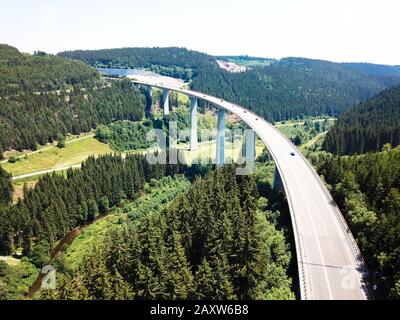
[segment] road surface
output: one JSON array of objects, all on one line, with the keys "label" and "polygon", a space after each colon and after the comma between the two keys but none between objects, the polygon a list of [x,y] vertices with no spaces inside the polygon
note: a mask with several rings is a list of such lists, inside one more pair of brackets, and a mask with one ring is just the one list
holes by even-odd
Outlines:
[{"label": "road surface", "polygon": [[[274,160],[281,176],[289,205],[296,245],[301,298],[316,300],[363,300],[368,298],[367,289],[364,282],[366,274],[366,268],[358,247],[340,211],[326,187],[312,167],[302,154],[288,139],[269,123],[243,107],[218,98],[198,92],[163,84],[155,78],[145,82],[132,79],[134,83],[177,91],[207,101],[216,106],[224,109],[237,115],[253,129],[266,145]],[[295,156],[290,155],[294,152]]]},{"label": "road surface", "polygon": [[58,168],[54,168],[46,170],[33,172],[17,176],[13,176],[12,179],[14,181],[23,179],[34,176],[41,175],[54,172],[67,170],[70,168],[80,168],[81,166],[81,164],[75,164],[77,165],[72,165]]}]

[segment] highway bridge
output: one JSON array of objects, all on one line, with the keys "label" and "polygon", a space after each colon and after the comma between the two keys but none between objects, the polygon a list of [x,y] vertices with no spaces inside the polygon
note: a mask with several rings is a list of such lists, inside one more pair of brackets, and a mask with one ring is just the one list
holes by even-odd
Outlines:
[{"label": "highway bridge", "polygon": [[[265,144],[272,156],[279,172],[289,205],[295,241],[298,268],[300,295],[302,300],[364,300],[369,298],[367,287],[365,281],[367,270],[360,251],[340,211],[330,193],[311,165],[293,143],[269,123],[252,112],[238,105],[210,95],[164,84],[154,79],[150,81],[140,81],[132,79],[134,85],[145,86],[150,97],[153,86],[163,90],[163,102],[164,114],[169,113],[168,97],[170,91],[176,91],[188,95],[191,99],[191,121],[192,125],[191,148],[195,149],[197,145],[196,113],[197,109],[197,99],[201,99],[218,108],[218,137],[224,137],[224,129],[225,113],[230,112],[241,118],[248,126],[252,128]],[[217,139],[217,164],[223,164],[223,139]]]}]

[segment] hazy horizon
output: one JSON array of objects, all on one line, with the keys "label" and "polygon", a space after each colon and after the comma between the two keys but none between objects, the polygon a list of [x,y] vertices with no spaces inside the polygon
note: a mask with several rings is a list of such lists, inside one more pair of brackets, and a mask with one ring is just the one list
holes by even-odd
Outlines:
[{"label": "hazy horizon", "polygon": [[247,56],[251,58],[259,58],[264,59],[279,60],[287,58],[302,58],[312,60],[318,60],[337,63],[351,63],[368,64],[372,64],[390,66],[396,66],[394,67],[400,66],[400,64],[390,64],[370,62],[361,61],[339,61],[329,60],[321,58],[316,58],[301,56],[285,56],[278,58],[274,58],[267,56],[260,56],[250,55],[245,53],[237,54],[228,54],[230,55],[224,54],[214,55],[207,52],[197,50],[184,47],[176,46],[161,47],[157,46],[148,46],[138,47],[132,46],[113,48],[84,49],[78,48],[65,50],[58,52],[48,52],[44,50],[39,49],[32,51],[24,51],[8,43],[0,43],[1,44],[9,45],[14,47],[23,53],[33,54],[37,51],[41,51],[50,54],[56,55],[63,52],[73,51],[77,51],[79,50],[84,51],[91,50],[89,51],[104,50],[112,49],[135,48],[164,48],[173,47],[182,48],[207,54],[211,56],[218,57],[230,57]]},{"label": "hazy horizon", "polygon": [[394,65],[400,65],[400,45],[396,40],[396,31],[400,29],[400,20],[396,18],[400,8],[398,1],[392,0],[373,1],[369,0],[328,0],[324,1],[312,0],[288,0],[276,1],[249,0],[245,2],[237,0],[225,1],[204,0],[200,3],[191,1],[175,0],[168,1],[154,0],[145,2],[141,1],[116,0],[111,4],[105,0],[83,2],[75,0],[64,2],[48,0],[8,2],[4,0],[0,0],[0,28],[8,31],[0,33],[0,42],[14,46],[23,52],[32,53],[39,50],[55,54],[62,51],[79,50],[92,50],[128,47],[183,47],[216,56],[244,55],[275,59],[287,57],[300,57],[338,62],[355,62]]}]

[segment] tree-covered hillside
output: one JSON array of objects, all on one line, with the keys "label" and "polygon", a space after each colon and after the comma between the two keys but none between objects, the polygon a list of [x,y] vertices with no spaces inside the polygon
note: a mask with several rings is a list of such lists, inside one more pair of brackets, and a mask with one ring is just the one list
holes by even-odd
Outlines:
[{"label": "tree-covered hillside", "polygon": [[99,89],[89,88],[84,91],[77,89],[68,92],[35,94],[31,93],[23,93],[19,95],[6,98],[0,98],[0,117],[4,120],[0,122],[0,152],[12,148],[17,150],[30,149],[35,150],[37,144],[43,145],[49,142],[62,139],[69,133],[78,134],[82,132],[88,132],[99,124],[107,124],[116,120],[140,120],[144,115],[144,99],[138,90],[133,88],[129,83],[115,82],[112,86]]},{"label": "tree-covered hillside", "polygon": [[10,203],[12,198],[13,191],[13,187],[11,181],[11,174],[7,172],[1,167],[0,168],[0,205],[5,205]]},{"label": "tree-covered hillside", "polygon": [[60,57],[39,52],[34,55],[20,53],[17,49],[7,45],[0,44],[0,95],[4,97],[22,92],[38,92],[58,90],[70,86],[80,85],[81,87],[92,86],[97,83],[100,77],[94,68],[88,66],[81,62],[64,59]]},{"label": "tree-covered hillside", "polygon": [[83,63],[56,56],[39,53],[35,55],[23,54],[16,49],[5,45],[0,45],[0,159],[4,151],[13,148],[18,150],[27,149],[36,149],[37,144],[43,145],[54,140],[59,140],[69,133],[77,134],[88,131],[100,124],[107,124],[116,120],[139,120],[143,117],[144,103],[142,95],[127,82],[115,83],[110,87],[101,81],[97,71]]},{"label": "tree-covered hillside", "polygon": [[345,67],[353,69],[366,75],[371,75],[379,77],[384,83],[388,86],[392,85],[393,81],[397,81],[400,70],[400,65],[393,66],[387,65],[379,65],[367,63],[344,63]]},{"label": "tree-covered hillside", "polygon": [[356,156],[344,156],[340,157],[322,153],[318,156],[311,156],[312,160],[329,185],[335,199],[349,224],[351,230],[355,236],[368,266],[371,285],[378,285],[375,294],[377,298],[387,298],[400,299],[400,174],[400,148],[392,149],[388,146],[382,152]]},{"label": "tree-covered hillside", "polygon": [[341,155],[379,151],[385,143],[389,143],[394,147],[400,144],[400,86],[385,91],[370,99],[357,105],[343,114],[342,114],[337,123],[328,133],[324,142],[324,149],[329,152]]},{"label": "tree-covered hillside", "polygon": [[56,292],[43,293],[47,298],[58,299],[204,299],[293,299],[294,295],[291,291],[291,280],[286,274],[290,259],[290,254],[283,233],[277,230],[272,222],[267,220],[268,214],[257,208],[257,189],[254,179],[250,176],[235,176],[235,167],[227,166],[220,170],[210,172],[204,179],[197,179],[187,193],[180,196],[165,210],[146,214],[134,224],[128,220],[109,232],[102,241],[93,248],[92,253],[83,261],[74,274],[66,276]]},{"label": "tree-covered hillside", "polygon": [[[124,199],[134,199],[137,193],[143,186],[145,182],[149,182],[151,178],[157,178],[175,173],[179,166],[157,165],[149,165],[144,156],[129,155],[124,159],[120,156],[105,155],[98,158],[91,157],[82,164],[82,170],[69,169],[65,177],[55,173],[46,175],[40,178],[34,189],[24,188],[24,198],[16,204],[5,206],[0,206],[0,255],[13,253],[16,248],[23,248],[25,255],[30,255],[35,244],[44,241],[50,245],[61,238],[72,229],[96,218],[100,213],[104,213],[111,207],[118,204]],[[7,201],[7,188],[5,188],[5,196],[2,200]],[[8,181],[2,178],[4,184]]]},{"label": "tree-covered hillside", "polygon": [[240,73],[230,73],[218,67],[215,57],[181,48],[125,48],[123,49],[109,49],[93,51],[73,51],[60,53],[61,56],[81,60],[93,66],[102,67],[124,68],[141,67],[166,75],[182,78],[186,80],[194,80],[191,84],[192,89],[203,91],[244,105],[269,120],[283,120],[301,115],[338,114],[342,112],[352,105],[370,97],[389,87],[400,83],[400,67],[358,64],[346,64],[300,58],[287,58],[279,60],[272,60],[248,57],[231,57],[231,59],[242,59],[246,64],[246,59],[253,59],[250,70]]},{"label": "tree-covered hillside", "polygon": [[83,61],[90,65],[97,67],[122,68],[132,68],[143,67],[161,74],[190,80],[196,73],[196,69],[218,67],[214,58],[206,54],[195,51],[188,50],[184,48],[171,47],[169,48],[127,48],[115,49],[93,50],[82,50],[61,52],[59,55],[64,57]]},{"label": "tree-covered hillside", "polygon": [[234,74],[223,70],[213,69],[208,70],[202,69],[192,83],[192,89],[199,90],[237,102],[249,108],[269,120],[283,120],[301,115],[332,114],[336,115],[344,111],[351,105],[369,97],[386,88],[386,85],[400,84],[400,72],[393,78],[382,80],[381,76],[367,75],[337,63],[299,58],[286,58],[263,67],[256,67],[247,72]]}]

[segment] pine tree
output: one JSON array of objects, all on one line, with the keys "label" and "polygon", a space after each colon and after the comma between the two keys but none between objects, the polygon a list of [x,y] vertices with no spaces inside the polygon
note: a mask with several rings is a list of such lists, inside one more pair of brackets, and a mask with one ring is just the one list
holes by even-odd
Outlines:
[{"label": "pine tree", "polygon": [[213,295],[209,298],[220,300],[230,300],[237,299],[237,297],[234,293],[234,289],[229,277],[230,272],[228,263],[227,258],[219,242],[215,247],[210,258],[210,263],[212,270],[213,268],[215,282]]},{"label": "pine tree", "polygon": [[91,221],[95,220],[98,216],[99,214],[99,210],[97,204],[95,200],[92,199],[88,201],[88,220]]},{"label": "pine tree", "polygon": [[180,234],[176,231],[172,231],[171,239],[167,245],[169,248],[168,252],[167,267],[166,265],[168,271],[167,276],[166,283],[168,299],[186,299],[192,294],[193,288],[193,277],[188,263],[186,257],[185,252],[181,244],[181,238]]},{"label": "pine tree", "polygon": [[144,299],[166,299],[169,295],[166,286],[168,274],[166,250],[165,243],[163,235],[166,228],[165,222],[163,219],[159,219],[152,215],[146,217],[139,227],[138,231],[141,250],[140,256],[141,258],[137,266],[137,277],[136,284],[140,297]]},{"label": "pine tree", "polygon": [[79,273],[70,280],[66,278],[63,284],[61,284],[60,288],[56,297],[51,297],[54,298],[64,300],[92,300],[93,298],[86,287],[82,276]]},{"label": "pine tree", "polygon": [[215,283],[214,274],[206,258],[204,258],[200,265],[199,265],[194,277],[195,281],[196,290],[195,291],[195,295],[197,299],[201,300],[214,298],[214,293]]},{"label": "pine tree", "polygon": [[130,300],[134,299],[134,293],[132,289],[129,284],[128,284],[117,270],[114,270],[114,273],[112,274],[111,287],[110,293],[106,294],[104,298],[107,300]]}]

